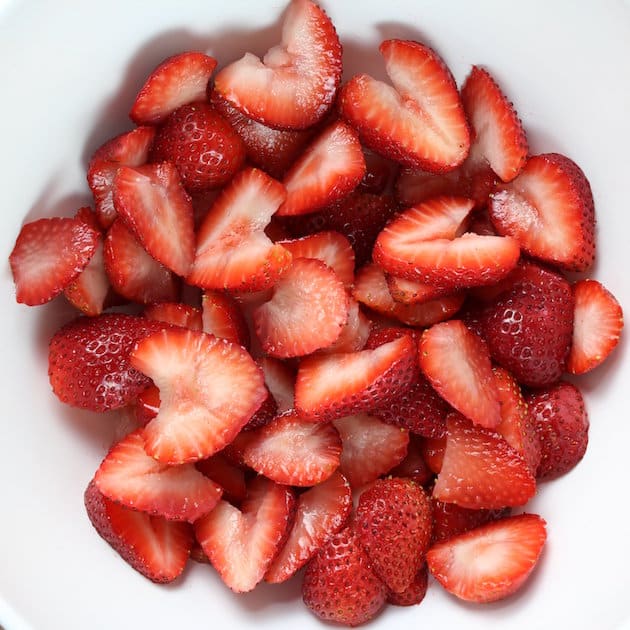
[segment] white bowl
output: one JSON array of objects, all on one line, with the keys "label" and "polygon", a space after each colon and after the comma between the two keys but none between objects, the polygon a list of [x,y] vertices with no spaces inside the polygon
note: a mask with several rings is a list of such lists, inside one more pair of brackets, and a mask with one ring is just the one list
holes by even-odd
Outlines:
[{"label": "white bowl", "polygon": [[[42,216],[69,215],[90,199],[83,172],[90,153],[109,137],[131,127],[127,113],[144,76],[166,56],[185,49],[208,49],[224,65],[247,49],[260,54],[278,39],[278,19],[286,0],[181,0],[85,2],[78,0],[0,2],[0,83],[3,97],[0,121],[2,190],[1,363],[4,407],[0,445],[0,624],[8,630],[113,628],[323,628],[300,603],[299,583],[283,587],[262,586],[246,596],[233,595],[207,566],[191,566],[177,585],[157,587],[127,566],[94,532],[83,509],[83,492],[119,422],[115,414],[103,417],[65,407],[52,395],[47,378],[47,341],[58,326],[72,315],[62,301],[34,309],[16,304],[7,258],[22,223]],[[345,43],[347,73],[365,69],[380,77],[385,74],[376,47],[382,39],[394,37],[421,39],[438,49],[460,83],[473,63],[487,65],[514,103],[528,132],[533,152],[558,151],[571,156],[588,175],[596,198],[599,256],[593,272],[627,307],[630,303],[627,236],[630,222],[626,188],[630,171],[630,82],[630,3],[619,0],[535,0],[513,3],[491,0],[436,2],[409,0],[322,0]],[[528,508],[548,520],[549,541],[540,566],[520,594],[495,605],[475,606],[460,603],[433,584],[423,605],[414,608],[389,608],[370,626],[376,629],[409,626],[478,629],[618,629],[630,620],[627,564],[630,559],[627,450],[630,439],[627,404],[630,367],[627,342],[623,342],[606,364],[581,381],[591,419],[590,445],[584,461],[566,477],[542,487]]]}]

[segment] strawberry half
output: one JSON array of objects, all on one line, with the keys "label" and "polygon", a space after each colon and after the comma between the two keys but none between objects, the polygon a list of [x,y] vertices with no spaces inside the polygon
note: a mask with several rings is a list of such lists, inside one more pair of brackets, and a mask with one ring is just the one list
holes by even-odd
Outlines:
[{"label": "strawberry half", "polygon": [[535,514],[522,514],[492,522],[438,544],[431,548],[427,554],[428,569],[438,582],[449,592],[463,600],[479,603],[491,602],[504,598],[518,590],[530,575],[537,563],[546,540],[546,522]]},{"label": "strawberry half", "polygon": [[394,88],[365,74],[355,76],[342,88],[339,100],[341,113],[359,133],[362,143],[371,149],[407,166],[417,167],[436,173],[449,171],[461,164],[467,156],[470,144],[470,133],[455,81],[443,60],[429,47],[417,42],[398,40],[387,40],[381,44],[380,49],[385,61],[386,70]]},{"label": "strawberry half", "polygon": [[319,353],[332,354],[349,353],[363,350],[370,334],[371,326],[371,322],[361,310],[358,302],[352,298],[349,298],[348,319],[339,336],[333,344],[325,348],[320,349]]},{"label": "strawberry half", "polygon": [[180,328],[173,328],[149,336],[138,343],[131,356],[132,366],[152,379],[160,391],[160,408],[158,414],[145,428],[145,448],[148,454],[164,464],[179,464],[209,457],[232,441],[262,403],[267,394],[260,370],[245,350],[239,346],[204,333]]},{"label": "strawberry half", "polygon": [[204,552],[226,585],[235,592],[239,593],[251,591],[263,578],[272,561],[286,537],[289,528],[293,520],[295,508],[295,496],[290,488],[282,486],[262,477],[256,477],[248,487],[248,496],[243,502],[240,510],[223,500],[208,514],[197,521],[194,526],[196,537]]},{"label": "strawberry half", "polygon": [[197,235],[197,246],[193,266],[187,280],[191,284],[208,289],[230,289],[244,291],[257,291],[270,288],[290,265],[292,255],[280,245],[274,245],[264,232],[272,217],[287,195],[283,186],[260,170],[251,168],[240,172],[222,192],[216,200],[202,224]]},{"label": "strawberry half", "polygon": [[193,522],[214,508],[220,499],[222,492],[220,487],[196,469],[193,464],[185,464],[180,466],[166,467],[145,453],[143,430],[139,429],[126,436],[111,449],[101,464],[95,475],[94,480],[97,487],[104,496],[129,508],[135,509],[172,520]]},{"label": "strawberry half", "polygon": [[193,541],[192,532],[189,523],[175,522],[124,507],[106,498],[98,489],[94,481],[91,481],[84,494],[84,504],[91,523],[101,537],[133,568],[152,581],[158,583],[170,583],[182,574],[188,560]]},{"label": "strawberry half", "polygon": [[406,278],[389,275],[386,278],[388,288],[391,296],[394,301],[404,304],[416,304],[425,303],[448,295],[452,291],[435,286]]},{"label": "strawberry half", "polygon": [[215,89],[218,94],[247,116],[269,126],[284,129],[303,129],[316,123],[323,118],[333,103],[342,72],[341,45],[332,22],[321,8],[310,0],[292,0],[283,20],[281,43],[268,50],[262,61],[250,53],[221,70],[215,78]]},{"label": "strawberry half", "polygon": [[434,521],[433,532],[433,543],[438,543],[458,535],[476,528],[489,522],[509,515],[510,509],[508,508],[496,510],[476,509],[471,509],[462,507],[454,503],[446,503],[433,498],[433,517]]},{"label": "strawberry half", "polygon": [[245,347],[249,346],[249,332],[246,321],[235,299],[225,292],[216,290],[205,290],[202,296],[202,322],[204,332],[212,334]]},{"label": "strawberry half", "polygon": [[525,252],[532,256],[570,271],[586,271],[591,267],[595,256],[595,218],[594,203],[590,184],[581,169],[568,157],[554,153],[532,156],[517,178],[492,195],[489,206],[490,217],[498,233],[514,238]]},{"label": "strawberry half", "polygon": [[246,498],[247,494],[245,471],[240,467],[235,465],[229,461],[223,453],[217,453],[209,458],[196,462],[195,467],[203,474],[221,487],[223,491],[222,498],[232,503],[238,504]]},{"label": "strawberry half", "polygon": [[147,319],[165,322],[177,326],[193,330],[202,330],[202,315],[200,309],[182,303],[164,302],[151,305],[144,309],[144,315]]},{"label": "strawberry half", "polygon": [[279,414],[294,408],[294,395],[295,373],[287,364],[271,357],[263,357],[258,361],[264,375],[265,384],[276,401]]}]

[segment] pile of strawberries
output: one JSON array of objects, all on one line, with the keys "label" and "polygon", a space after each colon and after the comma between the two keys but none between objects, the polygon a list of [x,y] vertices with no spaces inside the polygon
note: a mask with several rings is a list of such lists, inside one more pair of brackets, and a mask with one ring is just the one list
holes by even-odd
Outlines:
[{"label": "pile of strawberries", "polygon": [[623,325],[620,304],[596,279],[568,280],[566,272],[589,272],[596,252],[594,202],[586,176],[570,158],[555,153],[529,156],[526,134],[511,104],[488,72],[475,65],[460,90],[439,54],[422,43],[390,39],[379,46],[391,85],[361,73],[342,84],[342,47],[328,15],[311,0],[292,0],[285,14],[281,43],[260,59],[249,53],[215,73],[216,60],[200,52],[185,52],[163,61],[141,88],[130,112],[135,128],[106,142],[91,158],[87,175],[95,208],[81,208],[74,218],[47,218],[23,225],[10,258],[18,302],[38,306],[62,294],[83,314],[59,330],[50,342],[49,371],[53,391],[65,403],[94,411],[133,408],[138,427],[111,448],[88,485],[84,504],[95,529],[131,566],[156,583],[176,580],[190,558],[210,563],[233,592],[249,592],[261,581],[281,583],[302,570],[304,602],[318,617],[354,626],[369,620],[388,603],[405,606],[422,602],[430,574],[451,594],[474,603],[493,601],[514,593],[534,569],[546,539],[545,521],[535,514],[510,514],[534,497],[539,483],[569,472],[586,453],[589,423],[580,390],[562,376],[582,374],[598,366],[616,346]]}]

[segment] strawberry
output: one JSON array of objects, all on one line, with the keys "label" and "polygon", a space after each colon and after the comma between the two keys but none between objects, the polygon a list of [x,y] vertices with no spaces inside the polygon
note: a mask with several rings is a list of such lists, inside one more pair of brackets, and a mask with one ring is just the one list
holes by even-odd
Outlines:
[{"label": "strawberry", "polygon": [[584,279],[573,284],[572,289],[574,301],[574,326],[571,346],[566,367],[568,372],[572,374],[583,374],[595,368],[605,360],[618,344],[623,326],[623,314],[621,306],[613,295],[598,281],[590,279]]},{"label": "strawberry", "polygon": [[93,480],[89,484],[84,495],[84,504],[91,523],[101,537],[132,567],[146,577],[156,583],[166,583],[171,582],[181,575],[188,560],[193,540],[190,524],[168,521],[162,517],[154,516],[121,506],[102,495]]},{"label": "strawberry", "polygon": [[365,314],[361,311],[359,303],[351,297],[349,299],[348,318],[346,323],[336,341],[331,345],[318,351],[321,353],[330,354],[355,352],[364,349],[367,340],[370,333],[371,325],[370,321]]},{"label": "strawberry", "polygon": [[130,354],[136,343],[150,333],[161,330],[164,324],[133,316],[115,313],[101,315],[93,318],[79,317],[56,332],[49,345],[49,376],[53,392],[64,402],[70,405],[100,412],[125,406],[134,401],[137,395],[149,385],[149,379],[132,367],[130,360]]},{"label": "strawberry", "polygon": [[221,487],[223,491],[222,498],[234,503],[240,503],[247,495],[246,479],[244,470],[230,462],[223,453],[217,453],[209,458],[196,462],[195,467],[203,474]]},{"label": "strawberry", "polygon": [[530,386],[543,386],[557,381],[564,370],[570,349],[573,330],[574,302],[569,283],[560,274],[526,261],[520,265],[512,276],[508,288],[486,306],[480,314],[480,324],[491,355],[494,360],[513,374],[520,383]]},{"label": "strawberry", "polygon": [[262,477],[257,477],[249,484],[247,497],[243,502],[240,510],[222,499],[215,509],[197,521],[194,526],[196,537],[204,552],[226,585],[235,592],[239,593],[251,591],[263,578],[273,559],[283,543],[293,520],[296,500],[292,490]]},{"label": "strawberry", "polygon": [[438,543],[478,527],[487,523],[509,515],[511,508],[506,508],[498,510],[474,509],[465,508],[453,503],[446,503],[433,498],[433,544]]},{"label": "strawberry", "polygon": [[130,113],[131,119],[137,124],[158,124],[165,120],[168,115],[183,105],[205,100],[207,87],[210,77],[216,66],[216,60],[200,52],[191,51],[178,54],[168,58],[155,68],[147,79],[137,95]]},{"label": "strawberry", "polygon": [[9,261],[16,289],[16,301],[32,306],[43,304],[53,299],[75,280],[87,266],[94,255],[99,241],[100,233],[78,218],[44,218],[23,225],[9,257]]},{"label": "strawberry", "polygon": [[158,414],[145,428],[145,448],[147,453],[163,464],[180,464],[206,458],[218,451],[232,441],[262,403],[266,395],[262,374],[247,352],[239,346],[204,333],[180,328],[172,328],[148,336],[137,344],[131,356],[131,363],[136,369],[150,377],[159,389],[161,402]]},{"label": "strawberry", "polygon": [[202,322],[204,332],[212,334],[245,347],[249,346],[249,332],[243,315],[236,301],[227,293],[216,290],[205,290],[202,296]]},{"label": "strawberry", "polygon": [[489,163],[495,173],[505,182],[513,180],[523,168],[527,159],[528,147],[526,136],[521,123],[515,111],[489,72],[474,65],[461,90],[462,103],[475,136],[474,142],[485,160]]},{"label": "strawberry", "polygon": [[589,420],[584,404],[583,396],[578,388],[572,384],[562,381],[553,385],[527,393],[526,400],[540,441],[541,453],[540,464],[537,471],[537,479],[553,479],[565,474],[575,467],[584,456],[588,443]]},{"label": "strawberry", "polygon": [[170,114],[158,129],[155,138],[151,153],[151,162],[171,162],[177,168],[184,186],[188,192],[199,192],[220,187],[227,183],[241,167],[245,158],[245,148],[240,138],[226,119],[209,104],[204,102],[183,105]]},{"label": "strawberry", "polygon": [[536,489],[535,479],[523,457],[515,450],[498,434],[488,429],[473,425],[461,415],[454,413],[447,418],[447,440],[442,465],[433,490],[433,497],[444,502],[455,503],[460,506],[472,509],[495,509],[511,506],[523,505],[534,496]]},{"label": "strawberry", "polygon": [[434,285],[399,277],[390,275],[386,276],[387,286],[391,296],[394,301],[404,304],[416,304],[425,303],[451,294],[450,290],[441,288]]},{"label": "strawberry", "polygon": [[173,165],[166,163],[152,164],[134,168],[124,166],[120,167],[114,181],[114,202],[116,209],[134,235],[151,256],[173,272],[181,276],[186,276],[192,264],[194,253],[194,232],[192,208],[190,198],[183,188],[177,171]]},{"label": "strawberry", "polygon": [[278,583],[286,581],[314,556],[331,536],[335,534],[346,524],[352,508],[352,497],[350,485],[341,473],[335,472],[331,477],[306,491],[298,496],[294,522],[284,545],[275,558],[265,574],[265,582]]},{"label": "strawberry", "polygon": [[487,236],[470,233],[463,234],[465,222],[474,204],[472,200],[455,197],[438,197],[408,209],[395,218],[378,236],[373,253],[373,260],[390,274],[452,290],[495,283],[509,273],[516,265],[520,252],[517,242],[510,237]]},{"label": "strawberry", "polygon": [[440,473],[443,463],[444,454],[446,447],[446,434],[442,437],[436,438],[422,438],[419,443],[419,449],[423,459],[431,471],[436,474]]},{"label": "strawberry", "polygon": [[582,170],[568,157],[554,153],[532,156],[517,178],[492,195],[489,206],[490,217],[498,233],[516,239],[523,251],[534,257],[572,271],[586,271],[591,267],[595,256],[595,224],[594,203],[590,185]]},{"label": "strawberry", "polygon": [[143,304],[150,304],[155,302],[176,300],[179,292],[179,284],[173,272],[149,255],[127,227],[121,218],[117,218],[110,227],[105,237],[103,252],[104,267],[113,289],[120,295],[131,301]]},{"label": "strawberry", "polygon": [[272,422],[278,415],[278,406],[273,396],[266,387],[266,397],[260,406],[243,428],[242,431],[247,431],[265,426]]},{"label": "strawberry", "polygon": [[162,302],[163,303],[153,304],[145,308],[144,315],[147,319],[166,322],[173,325],[194,330],[202,330],[202,315],[200,309],[182,303]]},{"label": "strawberry", "polygon": [[395,197],[403,207],[410,207],[437,197],[448,196],[470,198],[470,187],[468,181],[463,177],[461,167],[443,174],[437,175],[433,173],[415,168],[406,167],[401,170],[395,184]]},{"label": "strawberry", "polygon": [[302,594],[305,605],[319,618],[349,626],[356,626],[366,622],[375,616],[385,605],[387,593],[386,587],[376,576],[372,570],[370,560],[363,548],[357,534],[352,526],[348,526],[330,538],[317,555],[307,564],[302,587]]},{"label": "strawberry", "polygon": [[464,112],[453,76],[440,56],[429,47],[417,42],[391,39],[383,42],[379,49],[385,59],[385,67],[394,88],[365,74],[355,76],[342,88],[339,99],[340,113],[358,130],[362,143],[377,152],[404,165],[420,168],[437,173],[448,172],[463,162],[469,150],[470,136]]},{"label": "strawberry", "polygon": [[262,357],[258,362],[263,372],[266,385],[276,402],[279,414],[294,408],[294,394],[295,374],[290,367],[277,359],[269,357]]},{"label": "strawberry", "polygon": [[404,335],[410,335],[416,344],[421,338],[422,331],[418,329],[401,326],[391,325],[384,323],[377,323],[371,330],[370,334],[366,343],[366,349],[374,349],[384,344],[399,338]]},{"label": "strawberry", "polygon": [[315,423],[302,420],[293,411],[279,416],[268,424],[258,429],[241,433],[229,447],[238,453],[240,460],[260,474],[278,483],[302,487],[312,486],[328,479],[339,466],[342,445],[338,432],[328,423]]},{"label": "strawberry", "polygon": [[295,389],[295,406],[300,416],[311,421],[325,421],[367,411],[378,405],[385,405],[398,397],[413,381],[417,373],[416,346],[408,335],[383,345],[376,349],[336,355],[313,356],[302,360],[299,366]]},{"label": "strawberry", "polygon": [[489,428],[497,427],[501,421],[500,407],[497,389],[486,344],[476,335],[469,330],[461,320],[452,320],[434,325],[423,333],[419,346],[419,361],[421,369],[437,393],[456,409],[476,424]]},{"label": "strawberry", "polygon": [[286,196],[285,188],[278,182],[259,170],[251,168],[240,172],[222,192],[216,200],[197,233],[197,247],[193,267],[187,279],[189,283],[208,289],[230,289],[244,291],[257,291],[270,288],[290,265],[292,255],[280,245],[274,245],[264,233],[264,229]]},{"label": "strawberry", "polygon": [[406,456],[400,463],[388,472],[395,477],[405,477],[410,479],[419,485],[424,486],[428,484],[432,481],[434,472],[428,466],[424,460],[420,450],[419,438],[410,435]]},{"label": "strawberry", "polygon": [[464,294],[451,295],[430,300],[426,302],[414,304],[404,304],[396,302],[390,293],[385,274],[379,266],[373,263],[368,263],[356,273],[353,295],[356,300],[382,315],[392,317],[401,322],[410,326],[425,327],[450,318],[458,311],[464,300]]},{"label": "strawberry", "polygon": [[408,587],[404,591],[397,593],[389,591],[387,595],[387,603],[398,606],[410,606],[420,604],[424,599],[428,586],[428,571],[426,562],[423,562],[421,567]]},{"label": "strawberry", "polygon": [[364,176],[366,167],[363,154],[356,132],[344,122],[335,122],[321,132],[307,148],[285,175],[283,182],[287,191],[287,198],[278,210],[278,216],[292,216],[313,212],[339,200],[354,190]]},{"label": "strawberry", "polygon": [[424,557],[431,541],[432,521],[432,504],[422,487],[407,479],[390,477],[377,480],[361,494],[357,506],[354,525],[361,542],[372,562],[372,570],[384,583],[390,591],[401,593],[409,587],[424,561]]},{"label": "strawberry", "polygon": [[174,467],[166,467],[148,455],[144,449],[143,429],[139,429],[128,435],[112,447],[95,474],[94,480],[98,489],[104,496],[129,508],[135,509],[172,520],[193,522],[214,508],[220,499],[222,492],[220,487],[196,469],[192,463]]},{"label": "strawberry", "polygon": [[283,20],[281,43],[268,50],[262,61],[250,53],[245,54],[241,59],[222,69],[215,78],[215,91],[222,97],[247,116],[271,127],[286,129],[304,129],[320,121],[332,105],[341,77],[342,66],[341,59],[342,48],[332,23],[324,11],[311,0],[292,0]]},{"label": "strawberry", "polygon": [[353,488],[357,489],[387,473],[402,462],[406,455],[409,442],[409,435],[407,431],[384,423],[379,418],[363,414],[348,416],[332,421],[342,440],[341,464],[340,470],[347,478]]},{"label": "strawberry", "polygon": [[512,594],[521,587],[536,566],[546,540],[546,522],[535,514],[523,514],[492,522],[438,544],[431,548],[427,554],[428,569],[438,582],[449,592],[463,600],[480,603],[496,601]]},{"label": "strawberry", "polygon": [[361,191],[378,195],[383,193],[391,189],[399,171],[399,165],[392,161],[368,149],[363,148],[363,152],[366,165],[366,171],[359,185]]},{"label": "strawberry", "polygon": [[135,416],[138,426],[144,427],[156,416],[159,410],[160,402],[159,389],[153,385],[150,385],[138,394],[135,405]]},{"label": "strawberry", "polygon": [[319,260],[303,258],[297,258],[288,271],[275,285],[272,299],[256,309],[253,314],[255,329],[263,349],[268,355],[283,358],[303,356],[330,345],[338,338],[348,318],[349,301],[343,284],[332,269]]}]

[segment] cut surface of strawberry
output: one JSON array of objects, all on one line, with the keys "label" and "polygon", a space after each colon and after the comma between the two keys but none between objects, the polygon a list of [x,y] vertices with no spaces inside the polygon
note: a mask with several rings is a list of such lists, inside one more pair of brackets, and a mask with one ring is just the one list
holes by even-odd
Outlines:
[{"label": "cut surface of strawberry", "polygon": [[209,458],[196,462],[195,467],[207,477],[220,486],[223,491],[222,498],[234,504],[238,504],[246,498],[247,492],[245,473],[244,469],[230,462],[226,456],[222,453],[217,453]]},{"label": "cut surface of strawberry", "polygon": [[262,357],[258,361],[264,375],[265,384],[275,399],[279,413],[288,411],[294,408],[294,396],[295,372],[285,363],[277,359],[270,357]]},{"label": "cut surface of strawberry", "polygon": [[153,304],[144,309],[144,315],[147,319],[165,322],[177,326],[194,330],[202,330],[202,315],[200,309],[186,304],[170,302],[162,302],[157,304]]},{"label": "cut surface of strawberry", "polygon": [[433,498],[433,543],[435,544],[476,528],[489,522],[509,515],[511,509],[507,508],[497,510],[475,509],[464,508],[454,503],[446,503]]},{"label": "cut surface of strawberry", "polygon": [[322,119],[332,105],[341,78],[342,64],[342,48],[332,22],[321,8],[310,0],[292,0],[283,20],[281,43],[268,50],[262,61],[250,53],[221,70],[215,77],[215,91],[247,116],[271,127],[286,129],[305,129]]},{"label": "cut surface of strawberry", "polygon": [[349,296],[348,319],[339,336],[333,344],[318,351],[321,353],[330,354],[349,353],[363,350],[369,336],[371,328],[371,322],[362,311],[358,302]]},{"label": "cut surface of strawberry", "polygon": [[504,598],[518,590],[530,575],[538,561],[546,540],[546,523],[540,516],[532,514],[523,514],[492,522],[438,544],[427,552],[427,564],[432,575],[449,592],[463,600],[480,603],[496,601]]},{"label": "cut surface of strawberry", "polygon": [[262,403],[267,394],[260,369],[242,347],[204,333],[178,328],[173,328],[149,336],[137,344],[131,356],[132,366],[151,378],[160,391],[160,408],[158,414],[145,428],[145,448],[148,454],[164,464],[178,464],[195,461],[211,456],[232,441]]},{"label": "cut surface of strawberry", "polygon": [[226,292],[215,290],[205,290],[202,296],[202,327],[205,332],[238,344],[245,347],[249,346],[249,331],[243,315],[235,299]]}]

